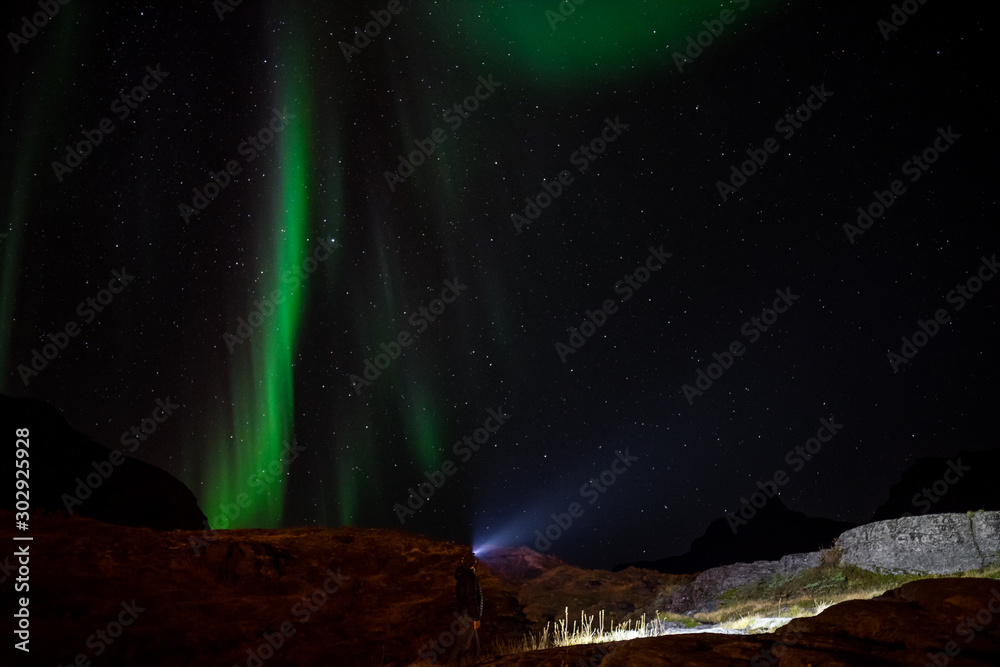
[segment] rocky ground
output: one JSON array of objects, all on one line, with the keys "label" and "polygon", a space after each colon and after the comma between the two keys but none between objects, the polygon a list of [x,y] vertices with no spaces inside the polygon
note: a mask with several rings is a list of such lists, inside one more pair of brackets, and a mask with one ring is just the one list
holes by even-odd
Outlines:
[{"label": "rocky ground", "polygon": [[836,667],[926,665],[983,667],[1000,665],[1000,582],[992,579],[939,579],[912,582],[872,600],[838,604],[811,618],[796,619],[773,634],[747,635],[694,634],[637,639],[629,642],[563,648],[497,658],[483,663],[487,667],[560,667],[564,665],[599,665],[603,667],[662,667],[725,665],[777,665],[781,667],[829,666]]},{"label": "rocky ground", "polygon": [[597,618],[604,611],[606,627],[613,621],[617,625],[624,622],[640,623],[644,616],[647,623],[656,620],[656,611],[666,611],[676,590],[694,580],[693,575],[673,575],[631,567],[619,572],[581,569],[565,563],[554,557],[541,554],[529,548],[497,549],[481,557],[492,572],[516,586],[518,600],[534,630],[553,620],[565,619],[568,611],[570,625],[584,614]]},{"label": "rocky ground", "polygon": [[[205,536],[201,531],[162,531],[109,525],[85,518],[38,514],[33,521],[30,568],[31,659],[13,664],[44,665],[92,664],[105,666],[278,665],[407,665],[434,657],[439,644],[448,643],[454,592],[453,569],[465,547],[396,531],[347,529],[235,530]],[[702,634],[650,638],[599,646],[581,646],[493,658],[486,665],[634,665],[731,665],[775,655],[773,664],[924,665],[928,652],[961,651],[949,665],[996,665],[1000,649],[1000,582],[989,579],[941,579],[914,582],[872,601],[843,603],[809,619],[798,619],[773,634],[743,636]],[[565,605],[595,612],[599,606],[618,621],[649,611],[689,580],[635,568],[618,573],[581,570],[527,550],[506,550],[488,559],[479,570],[487,602],[481,635],[485,648],[500,640],[516,640],[562,612]],[[9,558],[0,566],[0,606],[9,624],[17,600]],[[0,541],[10,545],[12,515],[0,512]]]}]

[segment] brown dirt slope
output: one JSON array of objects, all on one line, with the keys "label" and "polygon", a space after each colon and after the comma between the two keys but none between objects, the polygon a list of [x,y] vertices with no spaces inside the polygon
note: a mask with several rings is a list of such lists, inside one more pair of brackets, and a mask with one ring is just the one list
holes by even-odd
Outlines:
[{"label": "brown dirt slope", "polygon": [[[143,609],[120,637],[102,650],[101,665],[237,665],[256,664],[247,652],[261,647],[263,633],[275,633],[286,621],[294,631],[267,665],[344,665],[407,664],[418,659],[420,646],[446,629],[453,619],[455,566],[465,548],[397,531],[348,529],[222,530],[196,556],[188,538],[204,538],[201,531],[159,531],[110,525],[84,518],[46,515],[33,519],[30,548],[31,664],[70,664],[80,652],[96,658],[87,638],[117,619],[123,601]],[[528,626],[516,600],[514,587],[483,568],[480,575],[487,604],[482,635],[487,643],[496,635],[521,636]],[[16,602],[12,576],[0,583],[0,605],[8,620]],[[12,515],[0,511],[0,541],[9,546]],[[90,641],[100,649],[100,638]]]}]

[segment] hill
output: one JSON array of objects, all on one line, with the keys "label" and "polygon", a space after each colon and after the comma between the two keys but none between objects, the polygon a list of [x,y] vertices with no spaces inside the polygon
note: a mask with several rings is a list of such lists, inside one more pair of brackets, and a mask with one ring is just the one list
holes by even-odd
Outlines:
[{"label": "hill", "polygon": [[[15,431],[29,425],[30,509],[61,510],[119,525],[165,529],[202,529],[206,518],[189,488],[164,470],[94,442],[70,426],[58,410],[47,403],[29,398],[14,398],[0,394],[0,426],[3,432],[13,435]],[[15,496],[6,493],[0,508],[14,511]]]},{"label": "hill", "polygon": [[789,554],[817,551],[831,544],[839,535],[855,524],[822,518],[813,518],[789,509],[778,496],[771,499],[756,515],[737,526],[735,533],[729,519],[721,518],[713,521],[702,536],[693,541],[690,550],[683,554],[652,561],[641,561],[614,568],[619,569],[631,566],[656,570],[661,572],[689,574],[732,563],[777,560]]}]

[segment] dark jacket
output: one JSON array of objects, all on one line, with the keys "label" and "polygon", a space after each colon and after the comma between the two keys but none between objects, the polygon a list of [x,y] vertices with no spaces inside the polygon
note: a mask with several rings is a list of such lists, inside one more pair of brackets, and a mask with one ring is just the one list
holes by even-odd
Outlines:
[{"label": "dark jacket", "polygon": [[480,584],[474,572],[469,568],[458,567],[455,572],[458,613],[468,615],[472,620],[477,621],[481,619],[483,608],[483,596]]}]

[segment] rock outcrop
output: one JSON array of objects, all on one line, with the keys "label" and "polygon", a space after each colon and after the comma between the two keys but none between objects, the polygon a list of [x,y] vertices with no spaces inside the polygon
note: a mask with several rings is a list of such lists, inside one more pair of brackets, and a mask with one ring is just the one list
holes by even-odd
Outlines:
[{"label": "rock outcrop", "polygon": [[[907,517],[868,524],[846,531],[837,538],[836,546],[841,551],[840,562],[871,571],[905,574],[950,574],[985,568],[1000,561],[1000,512],[977,512],[969,514],[945,514]],[[677,589],[669,600],[667,608],[678,613],[696,613],[716,611],[718,598],[728,590],[765,581],[776,574],[790,577],[820,564],[821,552],[785,555],[780,561],[757,561],[750,563],[739,563],[708,569],[697,575],[692,582]]]},{"label": "rock outcrop", "polygon": [[822,554],[820,551],[806,553],[790,554],[783,557],[778,561],[778,574],[787,577],[791,577],[803,571],[820,566]]},{"label": "rock outcrop", "polygon": [[948,574],[986,567],[1000,561],[1000,512],[979,512],[968,514],[941,514],[906,517],[867,524],[845,532],[837,540],[837,547],[842,551],[841,562],[857,566],[867,570],[891,573]]},{"label": "rock outcrop", "polygon": [[756,561],[752,563],[739,563],[708,569],[696,576],[693,582],[683,586],[674,593],[670,601],[669,608],[677,613],[698,613],[715,611],[717,607],[717,599],[726,591],[768,580],[776,574],[789,577],[820,564],[820,551],[811,553],[787,555],[778,561]]},{"label": "rock outcrop", "polygon": [[778,561],[756,561],[752,563],[740,563],[708,569],[698,575],[692,583],[682,587],[673,594],[670,606],[671,610],[681,613],[698,613],[715,611],[717,607],[717,598],[729,590],[768,579],[774,575],[778,567]]},{"label": "rock outcrop", "polygon": [[[117,452],[113,460],[111,450],[91,440],[71,427],[52,405],[37,400],[0,395],[0,430],[13,435],[15,429],[30,425],[30,500],[32,509],[67,510],[108,523],[165,530],[174,529],[201,529],[206,518],[189,488],[180,481],[160,468]],[[14,511],[14,493],[4,494],[3,509]]]}]

